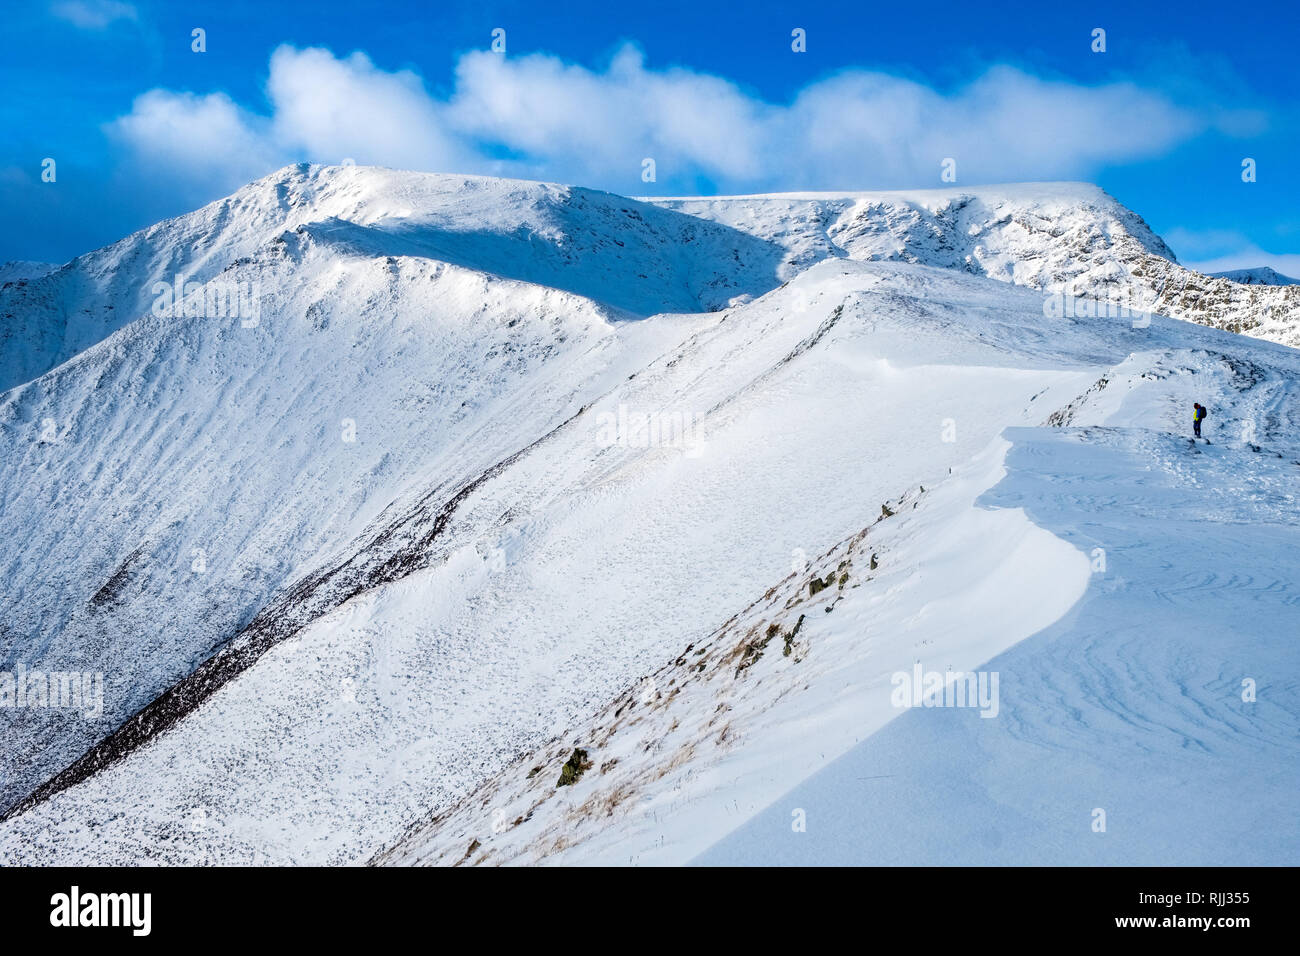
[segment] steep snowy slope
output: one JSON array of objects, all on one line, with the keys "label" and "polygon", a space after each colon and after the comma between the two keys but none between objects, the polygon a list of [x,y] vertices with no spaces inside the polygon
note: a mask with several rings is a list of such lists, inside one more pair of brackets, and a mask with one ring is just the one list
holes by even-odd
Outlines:
[{"label": "steep snowy slope", "polygon": [[348,257],[295,233],[284,258],[231,273],[279,290],[259,325],[247,329],[232,319],[144,317],[55,371],[0,398],[0,579],[0,659],[11,673],[18,665],[105,673],[104,714],[91,720],[60,710],[6,710],[2,788],[5,806],[61,767],[244,629],[277,590],[308,573],[377,522],[410,490],[464,481],[537,438],[654,354],[653,334],[616,336],[600,308],[565,293],[493,278],[425,260]]},{"label": "steep snowy slope", "polygon": [[330,167],[291,165],[195,212],[158,224],[104,248],[79,257],[47,275],[0,288],[0,391],[31,380],[152,310],[160,295],[156,283],[209,283],[246,258],[260,257],[279,237],[304,232],[339,249],[374,256],[419,256],[570,291],[632,314],[716,309],[738,294],[760,294],[775,285],[779,251],[747,234],[629,199],[578,187],[489,178],[416,173],[354,166]]},{"label": "steep snowy slope", "polygon": [[[412,481],[422,490],[466,480],[545,434],[596,394],[655,355],[655,328],[614,336],[610,321],[673,307],[699,311],[775,285],[775,251],[743,233],[603,193],[552,185],[341,167],[289,167],[193,214],[160,224],[36,279],[7,284],[0,295],[7,319],[1,371],[17,382],[74,352],[71,361],[0,398],[0,577],[0,662],[105,672],[105,712],[91,720],[51,710],[14,714],[0,751],[0,810],[6,809],[266,614],[272,594],[300,580],[392,507]],[[155,312],[156,285],[192,279],[204,284],[175,314]]]},{"label": "steep snowy slope", "polygon": [[1300,345],[1300,289],[1250,286],[1184,269],[1144,221],[1096,186],[1076,183],[1050,183],[839,195],[803,194],[648,200],[662,206],[729,225],[786,248],[784,272],[787,276],[810,263],[830,256],[912,262],[963,270],[1044,291],[1154,312],[1293,345]]},{"label": "steep snowy slope", "polygon": [[[387,864],[669,864],[685,862],[735,830],[701,861],[733,864],[1284,863],[1300,852],[1300,830],[1290,806],[1300,772],[1294,631],[1300,528],[1300,356],[1290,351],[1159,319],[1129,354],[1064,405],[1042,395],[1033,401],[1044,427],[1011,429],[953,474],[886,502],[889,511],[769,589],[721,627],[680,648],[655,671],[454,806],[441,809],[377,858]],[[894,677],[920,664],[930,673],[994,671],[1002,677],[994,720],[977,709],[897,708]],[[1186,439],[1186,409],[1198,397],[1214,408],[1213,446]],[[588,771],[570,787],[555,786],[575,748],[583,748]],[[1061,352],[1095,348],[1077,327],[1061,329]],[[1108,836],[1091,831],[1094,806],[1111,814]],[[1258,704],[1241,700],[1247,676],[1258,684]]]}]

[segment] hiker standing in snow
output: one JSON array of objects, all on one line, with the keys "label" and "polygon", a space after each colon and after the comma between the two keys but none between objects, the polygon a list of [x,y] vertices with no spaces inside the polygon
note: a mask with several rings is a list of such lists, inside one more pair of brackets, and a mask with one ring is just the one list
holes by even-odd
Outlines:
[{"label": "hiker standing in snow", "polygon": [[1194,433],[1196,437],[1201,437],[1201,423],[1208,413],[1207,409],[1199,403],[1194,403]]}]

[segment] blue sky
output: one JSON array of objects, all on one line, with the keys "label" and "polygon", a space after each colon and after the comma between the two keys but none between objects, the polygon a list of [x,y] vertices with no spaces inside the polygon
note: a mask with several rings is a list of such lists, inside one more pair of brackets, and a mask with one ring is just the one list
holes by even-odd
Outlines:
[{"label": "blue sky", "polygon": [[[63,260],[222,195],[290,161],[355,162],[572,182],[637,195],[813,189],[838,190],[939,186],[942,160],[955,159],[958,186],[998,181],[1081,179],[1097,183],[1144,216],[1185,262],[1219,268],[1266,264],[1300,275],[1300,70],[1300,5],[1289,3],[1105,3],[1057,3],[1019,14],[1011,4],[722,3],[342,2],[55,0],[6,7],[6,56],[0,59],[0,259]],[[496,28],[505,30],[505,56],[488,51]],[[806,30],[806,53],[791,50],[791,30]],[[206,30],[206,52],[192,52],[191,30]],[[1257,161],[1257,181],[1241,181],[1246,156]],[[56,182],[42,182],[42,160],[56,160]],[[656,182],[641,180],[646,157],[655,159]],[[1105,53],[1090,49],[1098,26],[1106,31]]]}]

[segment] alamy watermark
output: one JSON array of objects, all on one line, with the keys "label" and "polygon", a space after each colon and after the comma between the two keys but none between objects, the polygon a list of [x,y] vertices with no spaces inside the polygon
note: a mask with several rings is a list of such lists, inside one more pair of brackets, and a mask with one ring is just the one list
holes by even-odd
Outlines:
[{"label": "alamy watermark", "polygon": [[152,898],[150,892],[110,893],[82,892],[78,885],[72,885],[68,893],[55,893],[50,899],[51,910],[49,921],[52,927],[122,927],[131,929],[133,936],[140,937],[150,935]]},{"label": "alamy watermark", "polygon": [[15,671],[0,671],[0,707],[43,709],[73,709],[81,711],[87,719],[96,719],[103,715],[103,672],[47,671],[31,669],[20,663]]},{"label": "alamy watermark", "polygon": [[252,280],[232,281],[217,279],[206,282],[186,281],[183,275],[177,274],[174,282],[161,281],[154,283],[150,292],[155,296],[151,310],[154,315],[161,318],[240,318],[242,328],[253,328],[261,323],[261,298],[260,283]]},{"label": "alamy watermark", "polygon": [[599,447],[650,448],[668,448],[683,449],[687,457],[696,457],[703,451],[702,416],[693,412],[676,410],[670,411],[638,412],[621,403],[616,412],[603,412],[596,416],[597,432],[596,439]]},{"label": "alamy watermark", "polygon": [[999,711],[999,672],[981,671],[976,672],[946,671],[926,671],[918,661],[911,672],[897,671],[891,676],[891,704],[899,708],[922,707],[962,707],[979,708],[981,718],[995,718]]},{"label": "alamy watermark", "polygon": [[1130,319],[1133,328],[1146,328],[1150,326],[1155,304],[1154,299],[1148,295],[1126,295],[1086,296],[1063,292],[1046,295],[1043,305],[1043,313],[1046,318],[1057,320],[1064,318],[1107,318]]}]

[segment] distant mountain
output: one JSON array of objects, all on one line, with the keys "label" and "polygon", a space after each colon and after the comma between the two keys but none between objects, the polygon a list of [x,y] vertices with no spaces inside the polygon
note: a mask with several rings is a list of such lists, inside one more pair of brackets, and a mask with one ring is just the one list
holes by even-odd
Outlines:
[{"label": "distant mountain", "polygon": [[1253,268],[1234,270],[1209,274],[1211,277],[1222,278],[1238,283],[1248,285],[1287,286],[1300,284],[1300,280],[1289,277],[1279,273],[1270,267],[1262,266]]}]

